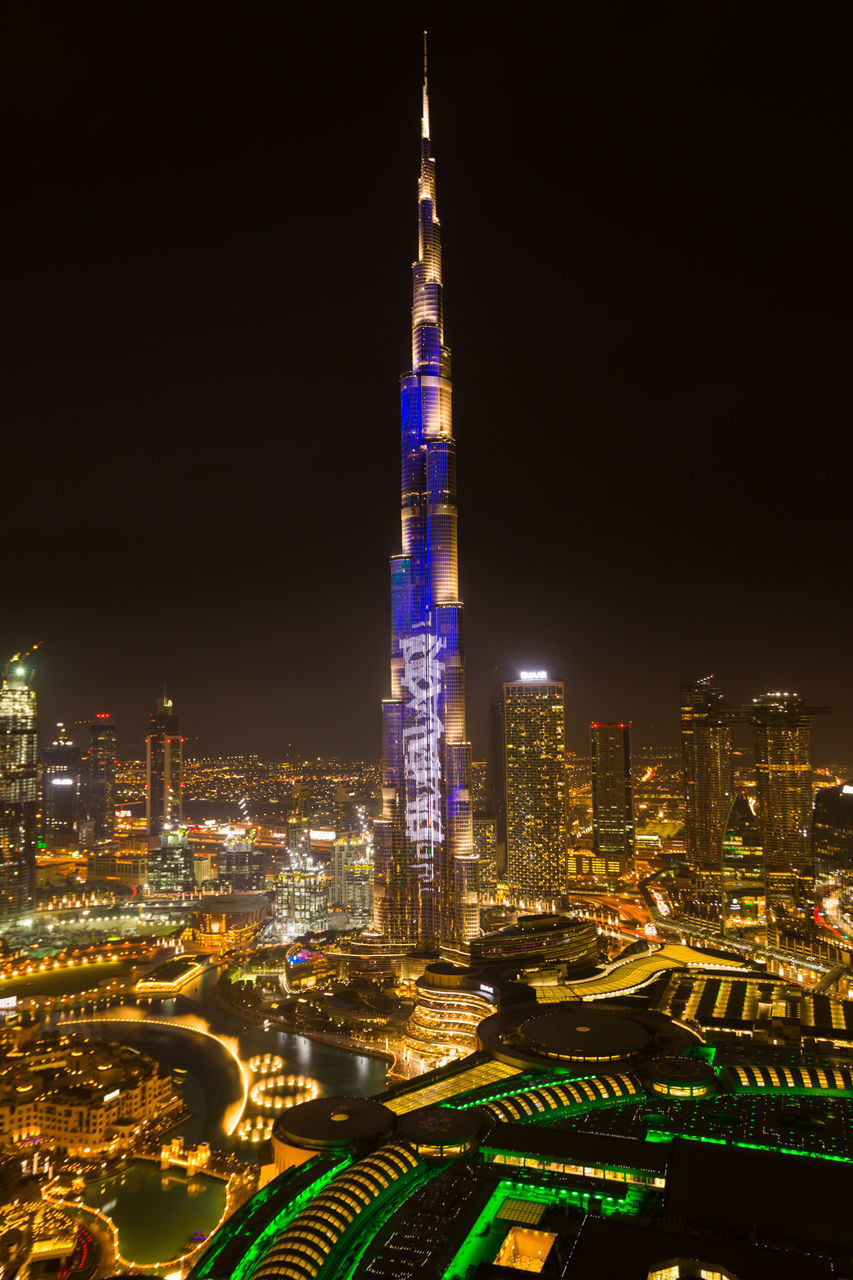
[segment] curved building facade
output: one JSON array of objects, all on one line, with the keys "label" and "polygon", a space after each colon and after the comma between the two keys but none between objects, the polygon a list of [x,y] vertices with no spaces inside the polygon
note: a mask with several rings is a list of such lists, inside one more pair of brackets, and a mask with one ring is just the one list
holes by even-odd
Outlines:
[{"label": "curved building facade", "polygon": [[429,965],[415,983],[416,1003],[406,1028],[407,1053],[427,1065],[463,1056],[473,1051],[477,1042],[477,1029],[482,1020],[496,1012],[499,1002],[499,993],[488,982],[483,973],[444,962]]},{"label": "curved building facade", "polygon": [[561,967],[566,975],[574,970],[588,968],[599,960],[598,930],[594,923],[575,920],[557,914],[544,913],[520,916],[516,923],[480,937],[471,944],[471,965],[499,965],[504,972],[520,972],[526,968]]}]

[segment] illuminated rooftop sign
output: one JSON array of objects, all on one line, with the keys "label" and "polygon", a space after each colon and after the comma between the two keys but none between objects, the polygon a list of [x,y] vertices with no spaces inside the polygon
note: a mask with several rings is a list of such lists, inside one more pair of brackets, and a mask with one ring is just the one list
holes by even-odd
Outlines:
[{"label": "illuminated rooftop sign", "polygon": [[548,677],[547,671],[543,670],[523,670],[519,673],[521,681],[546,681]]}]

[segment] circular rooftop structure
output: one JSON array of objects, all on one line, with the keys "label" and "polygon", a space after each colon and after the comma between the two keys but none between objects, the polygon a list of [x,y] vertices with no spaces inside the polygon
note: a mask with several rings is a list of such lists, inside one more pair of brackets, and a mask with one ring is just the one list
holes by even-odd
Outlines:
[{"label": "circular rooftop structure", "polygon": [[377,1140],[392,1129],[395,1119],[394,1114],[381,1103],[369,1099],[350,1097],[322,1097],[303,1103],[278,1116],[272,1130],[273,1142],[310,1150],[321,1150],[345,1146],[367,1139]]},{"label": "circular rooftop structure", "polygon": [[455,1111],[434,1106],[405,1114],[399,1118],[397,1125],[398,1134],[403,1138],[422,1156],[437,1158],[467,1154],[475,1149],[477,1135],[482,1126],[482,1117],[474,1111]]},{"label": "circular rooftop structure", "polygon": [[608,1062],[633,1057],[647,1047],[650,1041],[650,1035],[641,1024],[628,1017],[596,1009],[592,1004],[579,1002],[548,1013],[529,1018],[520,1025],[521,1041],[534,1052],[559,1060],[575,1062]]},{"label": "circular rooftop structure", "polygon": [[656,1093],[669,1097],[703,1097],[714,1091],[716,1084],[716,1074],[710,1064],[701,1060],[683,1057],[662,1057],[654,1061],[649,1067],[646,1074],[652,1090]]}]

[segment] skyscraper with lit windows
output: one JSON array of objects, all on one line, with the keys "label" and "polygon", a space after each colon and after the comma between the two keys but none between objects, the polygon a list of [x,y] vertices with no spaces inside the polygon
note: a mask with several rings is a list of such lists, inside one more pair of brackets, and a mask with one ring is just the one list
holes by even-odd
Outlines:
[{"label": "skyscraper with lit windows", "polygon": [[523,672],[518,680],[504,683],[505,774],[507,837],[507,878],[511,895],[517,903],[530,906],[548,902],[565,892],[567,880],[567,847],[565,805],[565,741],[564,682],[549,679],[545,671]]},{"label": "skyscraper with lit windows", "polygon": [[178,721],[173,702],[165,695],[157,699],[156,710],[151,716],[151,730],[146,739],[146,822],[149,836],[156,837],[180,820],[182,813],[182,762],[183,740],[178,731]]},{"label": "skyscraper with lit windows", "polygon": [[763,853],[759,825],[744,794],[738,791],[733,800],[723,834],[721,862],[721,933],[760,929],[766,925],[766,888]]},{"label": "skyscraper with lit windows", "polygon": [[43,832],[46,846],[51,849],[63,847],[76,843],[80,774],[80,752],[68,735],[63,723],[57,723],[55,740],[42,751]]},{"label": "skyscraper with lit windows", "polygon": [[436,169],[430,146],[430,119],[425,56],[418,192],[419,253],[413,267],[412,370],[401,381],[402,473],[402,551],[391,560],[391,695],[383,702],[383,812],[375,827],[375,918],[377,928],[393,941],[462,949],[478,932],[477,860],[473,845],[470,793],[470,745],[466,738],[462,614],[458,583],[455,441],[452,434],[450,353],[444,341],[441,241],[436,205]]},{"label": "skyscraper with lit windows", "polygon": [[713,675],[681,684],[681,719],[687,814],[686,828],[689,863],[694,870],[714,880],[719,876],[723,834],[733,798],[732,724],[736,713],[728,704],[722,692],[714,686]]},{"label": "skyscraper with lit windows", "polygon": [[115,726],[109,713],[97,713],[90,727],[90,740],[88,752],[82,760],[79,837],[81,848],[94,849],[111,844],[114,838],[115,820],[117,737]]},{"label": "skyscraper with lit windows", "polygon": [[605,863],[607,870],[625,871],[634,854],[634,825],[630,735],[631,723],[609,723],[593,722],[590,727],[593,813],[593,850],[595,855]]},{"label": "skyscraper with lit windows", "polygon": [[773,692],[752,699],[748,713],[755,732],[755,761],[759,821],[769,896],[777,906],[785,897],[802,903],[813,875],[811,848],[812,786],[811,739],[814,715],[826,713],[828,709],[808,706],[797,693]]},{"label": "skyscraper with lit windows", "polygon": [[14,920],[35,906],[35,870],[39,827],[38,736],[36,694],[31,686],[32,666],[29,655],[16,655],[6,664],[0,696],[0,920]]}]

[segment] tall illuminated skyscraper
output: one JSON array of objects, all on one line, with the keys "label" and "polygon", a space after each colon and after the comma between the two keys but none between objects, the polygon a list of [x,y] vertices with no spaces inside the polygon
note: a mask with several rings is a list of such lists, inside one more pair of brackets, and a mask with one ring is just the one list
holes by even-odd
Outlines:
[{"label": "tall illuminated skyscraper", "polygon": [[593,812],[593,851],[600,858],[624,871],[635,852],[630,737],[631,723],[607,723],[593,722],[590,727]]},{"label": "tall illuminated skyscraper", "polygon": [[734,711],[728,705],[721,691],[713,685],[713,675],[681,685],[681,722],[687,808],[687,832],[688,860],[692,868],[714,879],[719,875],[723,833],[733,798],[732,725]]},{"label": "tall illuminated skyscraper", "polygon": [[115,726],[109,713],[97,713],[90,727],[90,742],[88,752],[82,762],[79,839],[82,847],[92,849],[111,844],[114,836],[117,740]]},{"label": "tall illuminated skyscraper", "polygon": [[759,825],[744,794],[739,791],[734,797],[727,820],[722,840],[721,869],[721,933],[765,927],[766,922],[766,890],[763,853]]},{"label": "tall illuminated skyscraper", "polygon": [[46,846],[51,849],[76,843],[77,833],[80,763],[80,752],[66,733],[64,724],[58,722],[56,736],[51,744],[42,750],[43,827]]},{"label": "tall illuminated skyscraper", "polygon": [[156,710],[151,716],[151,731],[146,739],[146,819],[149,837],[159,836],[163,830],[179,822],[182,814],[182,760],[183,740],[178,731],[178,718],[174,711],[173,702],[165,695],[157,699]]},{"label": "tall illuminated skyscraper", "polygon": [[496,670],[489,708],[489,744],[488,765],[489,811],[495,816],[497,853],[499,859],[506,857],[506,798],[505,753],[504,698],[503,683]]},{"label": "tall illuminated skyscraper", "polygon": [[801,899],[812,873],[810,830],[812,810],[811,734],[814,715],[826,713],[829,709],[807,706],[797,693],[766,693],[752,700],[749,711],[755,734],[756,777],[761,835],[769,896],[777,902],[783,894]]},{"label": "tall illuminated skyscraper", "polygon": [[391,696],[383,702],[383,813],[375,828],[375,904],[377,928],[395,942],[412,942],[428,947],[462,947],[479,932],[476,855],[474,851],[469,787],[471,750],[466,739],[462,615],[458,584],[457,543],[456,459],[451,417],[450,353],[444,341],[440,228],[436,210],[436,170],[430,150],[430,123],[425,51],[418,198],[419,253],[413,268],[412,369],[401,381],[402,473],[402,552],[391,560]]},{"label": "tall illuminated skyscraper", "polygon": [[853,781],[842,785],[821,789],[816,793],[812,821],[812,844],[816,879],[831,887],[842,912],[849,916],[853,902]]},{"label": "tall illuminated skyscraper", "polygon": [[565,726],[563,681],[549,680],[545,671],[522,672],[520,680],[504,683],[505,774],[507,833],[507,879],[512,897],[520,904],[531,905],[553,899],[565,892],[567,881],[567,845],[565,807]]},{"label": "tall illuminated skyscraper", "polygon": [[27,655],[16,655],[6,664],[0,696],[0,921],[18,918],[34,907],[35,877],[39,814],[37,715],[36,693],[31,687],[32,665]]}]

